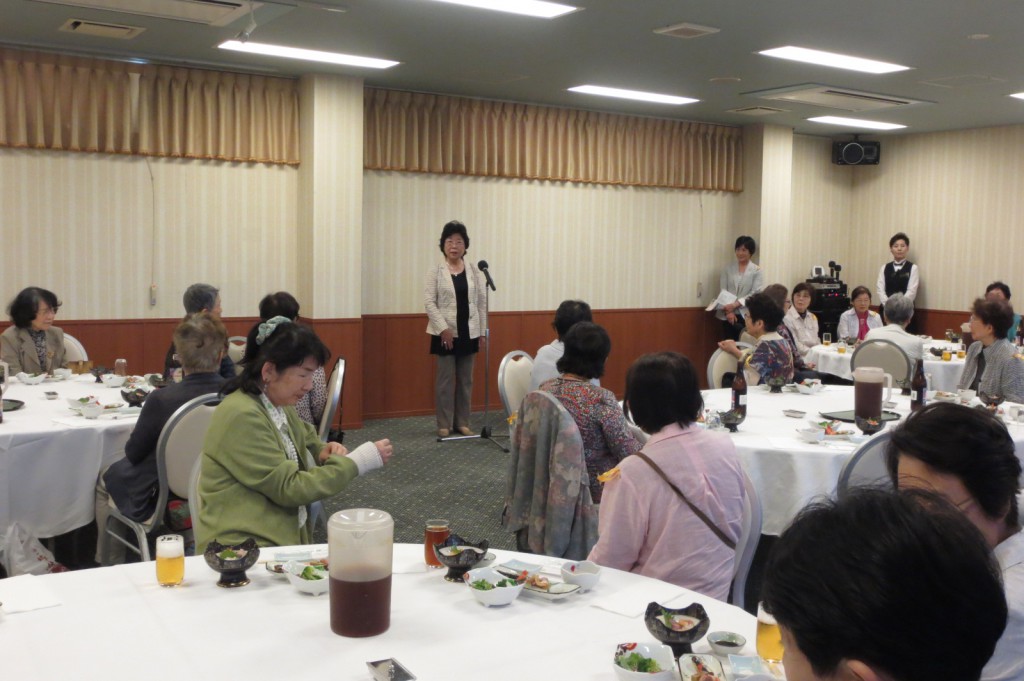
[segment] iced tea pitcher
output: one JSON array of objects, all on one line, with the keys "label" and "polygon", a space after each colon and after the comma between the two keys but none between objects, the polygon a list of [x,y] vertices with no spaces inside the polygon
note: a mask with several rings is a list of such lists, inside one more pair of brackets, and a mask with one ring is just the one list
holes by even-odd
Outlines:
[{"label": "iced tea pitcher", "polygon": [[883,383],[887,385],[886,402],[892,399],[892,375],[877,367],[860,367],[854,370],[854,393],[855,401],[854,410],[855,422],[858,428],[866,434],[872,434],[882,429],[882,391]]},{"label": "iced tea pitcher", "polygon": [[386,511],[358,508],[339,511],[332,515],[328,523],[331,628],[334,633],[350,637],[366,637],[380,634],[388,630],[390,621],[394,520]]}]

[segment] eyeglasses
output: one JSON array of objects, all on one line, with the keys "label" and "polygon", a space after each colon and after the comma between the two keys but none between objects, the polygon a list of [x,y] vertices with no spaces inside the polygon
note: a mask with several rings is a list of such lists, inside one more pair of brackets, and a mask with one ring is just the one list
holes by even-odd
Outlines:
[{"label": "eyeglasses", "polygon": [[465,242],[460,238],[449,238],[444,241],[445,245],[454,245],[463,246]]},{"label": "eyeglasses", "polygon": [[44,304],[40,304],[37,309],[37,314],[45,315],[49,314],[56,315],[56,314],[60,306],[52,308]]}]

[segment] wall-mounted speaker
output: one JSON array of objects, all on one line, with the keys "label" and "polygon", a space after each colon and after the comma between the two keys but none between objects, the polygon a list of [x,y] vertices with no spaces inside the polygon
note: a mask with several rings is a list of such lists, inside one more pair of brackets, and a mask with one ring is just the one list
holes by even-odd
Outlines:
[{"label": "wall-mounted speaker", "polygon": [[843,142],[837,141],[833,143],[832,163],[840,165],[878,165],[880,160],[880,143],[876,141],[849,141]]}]

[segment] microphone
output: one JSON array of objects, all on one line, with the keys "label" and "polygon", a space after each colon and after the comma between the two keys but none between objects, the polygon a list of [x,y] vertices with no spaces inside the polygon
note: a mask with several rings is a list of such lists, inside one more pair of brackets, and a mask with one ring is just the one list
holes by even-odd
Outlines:
[{"label": "microphone", "polygon": [[478,268],[484,273],[486,280],[486,286],[489,286],[492,291],[497,291],[493,280],[488,270],[488,263],[484,260],[480,260],[478,263]]}]

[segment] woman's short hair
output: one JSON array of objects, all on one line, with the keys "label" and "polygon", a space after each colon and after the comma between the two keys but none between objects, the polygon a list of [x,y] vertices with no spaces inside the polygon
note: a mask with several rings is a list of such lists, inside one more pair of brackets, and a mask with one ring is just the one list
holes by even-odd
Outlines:
[{"label": "woman's short hair", "polygon": [[217,298],[219,294],[219,289],[211,285],[203,283],[197,283],[189,286],[183,294],[183,304],[187,314],[195,314],[207,310],[211,310],[215,307]]},{"label": "woman's short hair", "polygon": [[753,237],[744,235],[737,238],[734,246],[734,250],[744,247],[753,256],[756,252],[756,243]]},{"label": "woman's short hair", "polygon": [[775,331],[782,322],[784,317],[784,313],[781,307],[777,305],[773,298],[765,293],[761,292],[752,295],[746,298],[746,307],[752,322],[763,321],[765,330],[767,332]]},{"label": "woman's short hair", "polygon": [[884,313],[888,322],[899,324],[905,324],[911,319],[914,313],[914,308],[913,301],[901,293],[895,293],[887,299],[884,305]]},{"label": "woman's short hair", "polygon": [[980,533],[960,511],[938,495],[920,490],[899,493],[871,488],[856,488],[840,499],[820,501],[805,507],[778,539],[767,562],[761,596],[765,609],[786,629],[818,678],[834,678],[843,660],[859,660],[886,678],[910,681],[978,679],[1006,626],[1007,608],[998,565]]},{"label": "woman's short hair", "polygon": [[565,300],[558,307],[555,313],[553,324],[555,330],[558,335],[559,340],[564,340],[564,336],[572,326],[579,322],[583,321],[592,322],[592,312],[590,306],[585,302],[581,300]]},{"label": "woman's short hair", "polygon": [[579,322],[571,327],[564,337],[564,355],[555,363],[559,373],[571,373],[588,379],[599,378],[604,374],[605,363],[611,349],[610,337],[604,328],[592,322]]},{"label": "woman's short hair", "polygon": [[259,302],[259,313],[260,319],[264,321],[276,316],[283,316],[289,319],[294,320],[299,316],[300,304],[292,294],[284,291],[280,291],[275,293],[268,294]]},{"label": "woman's short hair", "polygon": [[60,308],[61,303],[55,294],[48,290],[37,287],[27,287],[17,294],[8,307],[8,313],[13,324],[20,328],[29,328],[37,315],[40,302],[44,302],[55,312]]},{"label": "woman's short hair", "polygon": [[256,342],[262,322],[255,324],[248,334],[245,355],[240,363],[243,368],[240,374],[226,383],[223,389],[225,395],[240,389],[250,395],[258,395],[263,389],[262,368],[268,362],[273,364],[279,372],[292,367],[300,366],[307,358],[312,357],[319,367],[325,365],[331,355],[329,350],[310,327],[294,322],[281,322],[274,329],[261,343]]},{"label": "woman's short hair", "polygon": [[673,351],[641,355],[627,371],[625,397],[626,414],[646,433],[655,433],[674,423],[684,427],[696,421],[704,405],[698,383],[697,373],[692,362],[686,357]]},{"label": "woman's short hair", "polygon": [[890,238],[889,243],[890,248],[894,246],[897,241],[903,240],[909,248],[910,242],[909,237],[903,232],[898,232]]},{"label": "woman's short hair", "polygon": [[1010,300],[1011,296],[1011,292],[1008,285],[1001,281],[995,281],[988,285],[985,290],[986,294],[994,290],[998,290],[1002,292],[1006,300]]},{"label": "woman's short hair", "polygon": [[227,350],[228,334],[224,324],[205,312],[186,317],[176,328],[173,335],[174,347],[183,367],[191,373],[216,372],[219,368],[221,356]]},{"label": "woman's short hair", "polygon": [[1006,524],[1013,529],[1019,525],[1017,495],[1020,489],[1021,464],[1016,455],[1015,444],[1005,425],[995,416],[985,411],[950,403],[936,402],[911,414],[891,432],[891,439],[886,452],[886,466],[895,485],[898,481],[898,464],[901,456],[908,456],[920,461],[938,472],[958,478],[990,519],[998,519],[1006,513]]},{"label": "woman's short hair", "polygon": [[988,300],[984,298],[977,298],[972,305],[972,314],[984,324],[991,325],[996,338],[1005,338],[1013,322],[1013,310],[1010,304],[1001,300]]},{"label": "woman's short hair", "polygon": [[801,282],[794,286],[792,294],[795,297],[799,293],[803,292],[809,295],[811,300],[810,304],[813,305],[815,298],[815,288],[806,282]]},{"label": "woman's short hair", "polygon": [[781,284],[775,283],[767,286],[761,291],[770,297],[781,309],[785,310],[785,305],[788,295],[788,288]]},{"label": "woman's short hair", "polygon": [[439,242],[439,248],[443,254],[445,251],[445,241],[452,236],[457,235],[461,236],[464,242],[466,251],[468,251],[470,242],[466,228],[464,224],[456,220],[452,220],[444,225]]},{"label": "woman's short hair", "polygon": [[870,302],[872,297],[870,289],[865,286],[861,285],[854,288],[850,295],[851,305],[855,299],[862,295],[866,294]]}]

